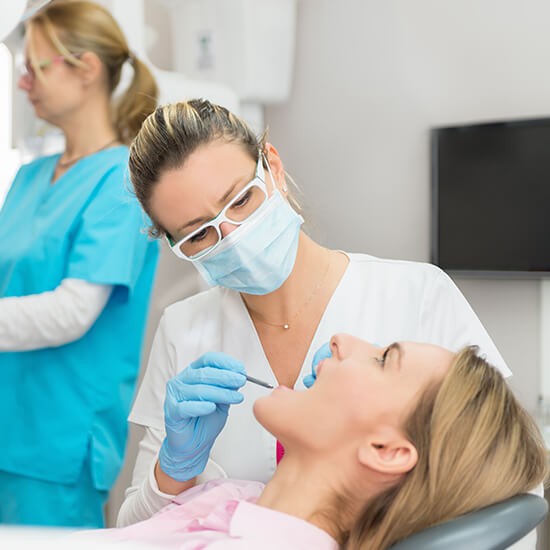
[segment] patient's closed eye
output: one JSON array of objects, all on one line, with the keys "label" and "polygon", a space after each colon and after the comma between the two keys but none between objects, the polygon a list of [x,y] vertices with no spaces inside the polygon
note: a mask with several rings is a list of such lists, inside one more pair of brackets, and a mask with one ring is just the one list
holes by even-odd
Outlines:
[{"label": "patient's closed eye", "polygon": [[391,346],[387,348],[386,348],[381,358],[376,358],[377,363],[381,366],[384,367],[388,355],[391,348]]}]

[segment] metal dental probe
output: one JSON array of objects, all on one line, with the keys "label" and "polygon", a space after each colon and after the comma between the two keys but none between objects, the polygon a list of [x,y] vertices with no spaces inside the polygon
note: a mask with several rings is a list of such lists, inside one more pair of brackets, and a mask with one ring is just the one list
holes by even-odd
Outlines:
[{"label": "metal dental probe", "polygon": [[253,377],[246,375],[246,379],[251,382],[269,389],[273,389],[274,387],[271,385],[265,382]]}]

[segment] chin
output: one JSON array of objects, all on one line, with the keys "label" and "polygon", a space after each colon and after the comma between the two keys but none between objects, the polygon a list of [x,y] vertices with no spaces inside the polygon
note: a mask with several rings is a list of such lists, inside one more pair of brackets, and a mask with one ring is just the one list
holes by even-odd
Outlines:
[{"label": "chin", "polygon": [[265,409],[270,409],[269,403],[265,403],[270,399],[271,395],[266,396],[256,399],[253,405],[253,413],[258,422],[263,425],[262,418],[263,418]]},{"label": "chin", "polygon": [[278,427],[280,423],[281,419],[284,415],[284,410],[281,410],[281,403],[278,403],[276,397],[274,400],[273,393],[267,396],[259,398],[253,403],[253,412],[255,417],[262,426],[268,431],[277,437]]},{"label": "chin", "polygon": [[33,104],[35,116],[39,119],[49,124],[53,124],[52,123],[48,118],[47,113],[46,114],[39,103],[38,103],[34,105]]},{"label": "chin", "polygon": [[284,437],[300,415],[303,408],[300,397],[303,392],[295,392],[286,388],[279,387],[268,395],[257,399],[253,405],[253,412],[256,419],[262,426],[279,440]]}]

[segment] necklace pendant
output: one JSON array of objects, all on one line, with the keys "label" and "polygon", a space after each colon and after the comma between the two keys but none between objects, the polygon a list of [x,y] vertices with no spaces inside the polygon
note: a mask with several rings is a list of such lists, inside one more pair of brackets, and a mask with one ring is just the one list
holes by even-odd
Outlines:
[{"label": "necklace pendant", "polygon": [[284,324],[283,327],[284,330],[289,329],[289,325],[288,324]]}]

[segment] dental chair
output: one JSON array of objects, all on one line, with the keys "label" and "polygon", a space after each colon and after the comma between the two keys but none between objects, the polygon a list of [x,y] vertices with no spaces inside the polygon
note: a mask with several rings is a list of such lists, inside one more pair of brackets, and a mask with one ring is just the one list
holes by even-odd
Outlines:
[{"label": "dental chair", "polygon": [[[502,550],[510,548],[516,542],[533,530],[545,517],[548,511],[548,503],[544,498],[531,494],[520,494],[509,499],[457,518],[432,527],[404,539],[392,546],[390,550]],[[520,543],[522,550],[529,548],[534,550],[534,544],[525,546]]]}]

